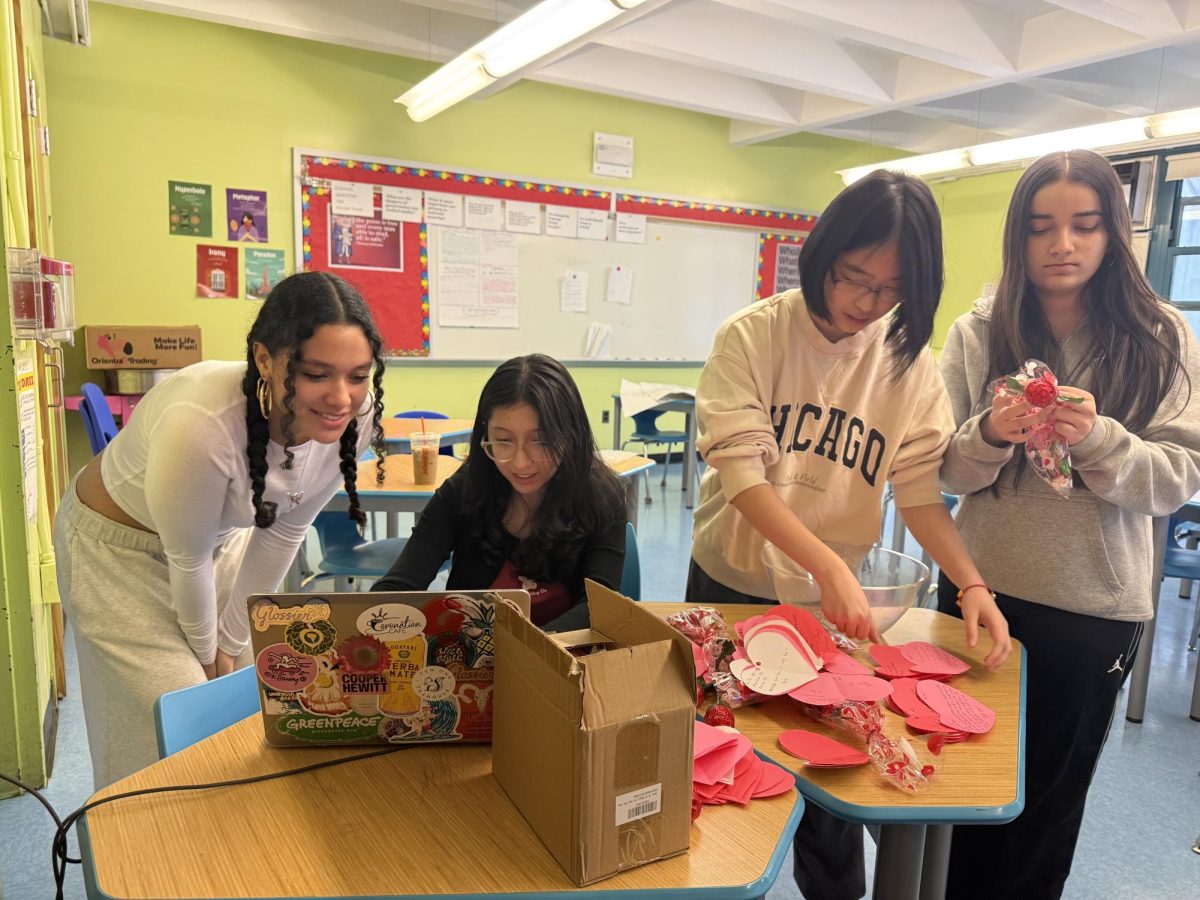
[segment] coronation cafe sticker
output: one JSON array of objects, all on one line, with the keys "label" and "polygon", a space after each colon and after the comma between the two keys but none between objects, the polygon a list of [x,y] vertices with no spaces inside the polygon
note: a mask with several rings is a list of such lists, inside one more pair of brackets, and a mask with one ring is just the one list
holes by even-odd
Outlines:
[{"label": "coronation cafe sticker", "polygon": [[304,689],[314,681],[317,673],[317,664],[312,656],[298,653],[286,643],[277,643],[267,647],[259,653],[256,659],[256,667],[260,680],[269,687],[282,692],[294,692]]},{"label": "coronation cafe sticker", "polygon": [[360,633],[374,636],[383,641],[388,642],[400,641],[422,633],[426,626],[426,617],[422,611],[408,605],[392,603],[382,603],[371,607],[359,615],[356,625]]},{"label": "coronation cafe sticker", "polygon": [[277,721],[276,728],[281,733],[299,740],[324,743],[362,740],[377,736],[377,732],[383,716],[378,714],[372,715],[357,715],[351,714],[333,717],[299,714],[285,715]]}]

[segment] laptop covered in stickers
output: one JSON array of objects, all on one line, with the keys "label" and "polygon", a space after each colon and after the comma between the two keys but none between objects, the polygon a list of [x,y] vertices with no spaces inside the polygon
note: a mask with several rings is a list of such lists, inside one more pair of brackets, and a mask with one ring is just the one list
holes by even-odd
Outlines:
[{"label": "laptop covered in stickers", "polygon": [[505,602],[529,617],[530,595],[522,590],[408,592],[258,594],[248,598],[253,653],[267,743],[279,746],[330,746],[461,741],[486,742],[491,741],[495,605]]}]

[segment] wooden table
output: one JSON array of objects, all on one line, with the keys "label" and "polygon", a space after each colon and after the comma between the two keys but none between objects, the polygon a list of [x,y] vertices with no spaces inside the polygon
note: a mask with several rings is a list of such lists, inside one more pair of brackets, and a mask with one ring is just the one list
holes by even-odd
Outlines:
[{"label": "wooden table", "polygon": [[[932,784],[919,794],[909,794],[889,785],[869,766],[839,769],[809,769],[777,746],[779,732],[799,728],[823,733],[854,746],[861,742],[805,716],[791,698],[779,697],[759,706],[735,710],[736,727],[749,737],[758,751],[796,773],[805,798],[849,821],[880,827],[875,875],[875,898],[941,898],[944,894],[950,837],[953,824],[1002,824],[1015,818],[1024,807],[1025,683],[1025,650],[1016,640],[1012,657],[998,672],[989,673],[981,666],[989,645],[985,636],[973,651],[966,648],[962,622],[933,610],[911,609],[884,636],[891,645],[920,639],[937,645],[972,663],[972,670],[951,680],[951,684],[996,710],[996,723],[991,732],[946,747],[938,758],[931,755],[918,737],[912,746],[939,769]],[[762,613],[762,605],[718,605],[729,625]],[[899,716],[885,711],[885,734],[912,737]],[[695,604],[652,603],[649,608],[662,617]],[[864,649],[854,654],[860,661],[870,662]]]},{"label": "wooden table", "polygon": [[[411,434],[422,430],[422,420],[410,418],[387,418],[382,420],[385,443],[391,453],[409,453],[411,450],[409,438]],[[425,429],[440,434],[440,446],[446,446],[469,442],[474,425],[473,420],[461,419],[425,419]]]},{"label": "wooden table", "polygon": [[[561,899],[576,890],[492,776],[489,745],[443,744],[412,747],[398,753],[272,781],[206,791],[150,795],[119,801],[89,812],[79,828],[89,898],[318,898],[351,896],[473,898],[509,897]],[[604,900],[657,897],[742,900],[767,894],[788,856],[804,802],[792,792],[776,798],[754,800],[747,806],[707,807],[692,828],[690,853],[629,870],[582,890]],[[280,749],[263,743],[261,718],[257,714],[98,793],[95,798],[153,786],[214,782],[293,768],[370,749]]]}]

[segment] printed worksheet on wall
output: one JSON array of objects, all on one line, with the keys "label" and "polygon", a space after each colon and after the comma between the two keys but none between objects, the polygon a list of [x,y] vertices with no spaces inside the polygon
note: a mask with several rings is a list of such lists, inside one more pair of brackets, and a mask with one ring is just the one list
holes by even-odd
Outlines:
[{"label": "printed worksheet on wall", "polygon": [[471,229],[438,228],[436,266],[433,272],[439,325],[446,327],[518,328],[519,323],[517,296],[517,245],[515,235],[502,232],[483,232]]}]

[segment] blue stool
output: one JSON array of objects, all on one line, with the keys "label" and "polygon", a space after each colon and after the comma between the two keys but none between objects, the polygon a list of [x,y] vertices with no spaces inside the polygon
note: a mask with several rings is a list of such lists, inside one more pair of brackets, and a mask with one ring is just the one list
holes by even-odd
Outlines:
[{"label": "blue stool", "polygon": [[163,694],[153,703],[158,751],[160,759],[175,753],[259,711],[258,685],[254,666],[248,666],[227,675],[192,686]]},{"label": "blue stool", "polygon": [[[646,410],[632,415],[635,425],[633,434],[621,444],[622,451],[627,444],[635,442],[641,443],[643,456],[647,456],[647,446],[651,444],[665,445],[667,449],[665,465],[660,483],[665,486],[667,472],[671,461],[672,447],[680,442],[686,446],[687,436],[683,431],[658,431],[656,423],[663,410]],[[645,503],[650,504],[652,500],[649,491],[648,480],[646,480]]]},{"label": "blue stool", "polygon": [[641,583],[639,554],[635,530],[632,523],[627,522],[625,552],[620,590],[623,595],[634,600],[641,600]]},{"label": "blue stool", "polygon": [[100,453],[116,435],[118,430],[104,394],[96,385],[89,382],[82,385],[82,397],[79,408],[93,455]]}]

